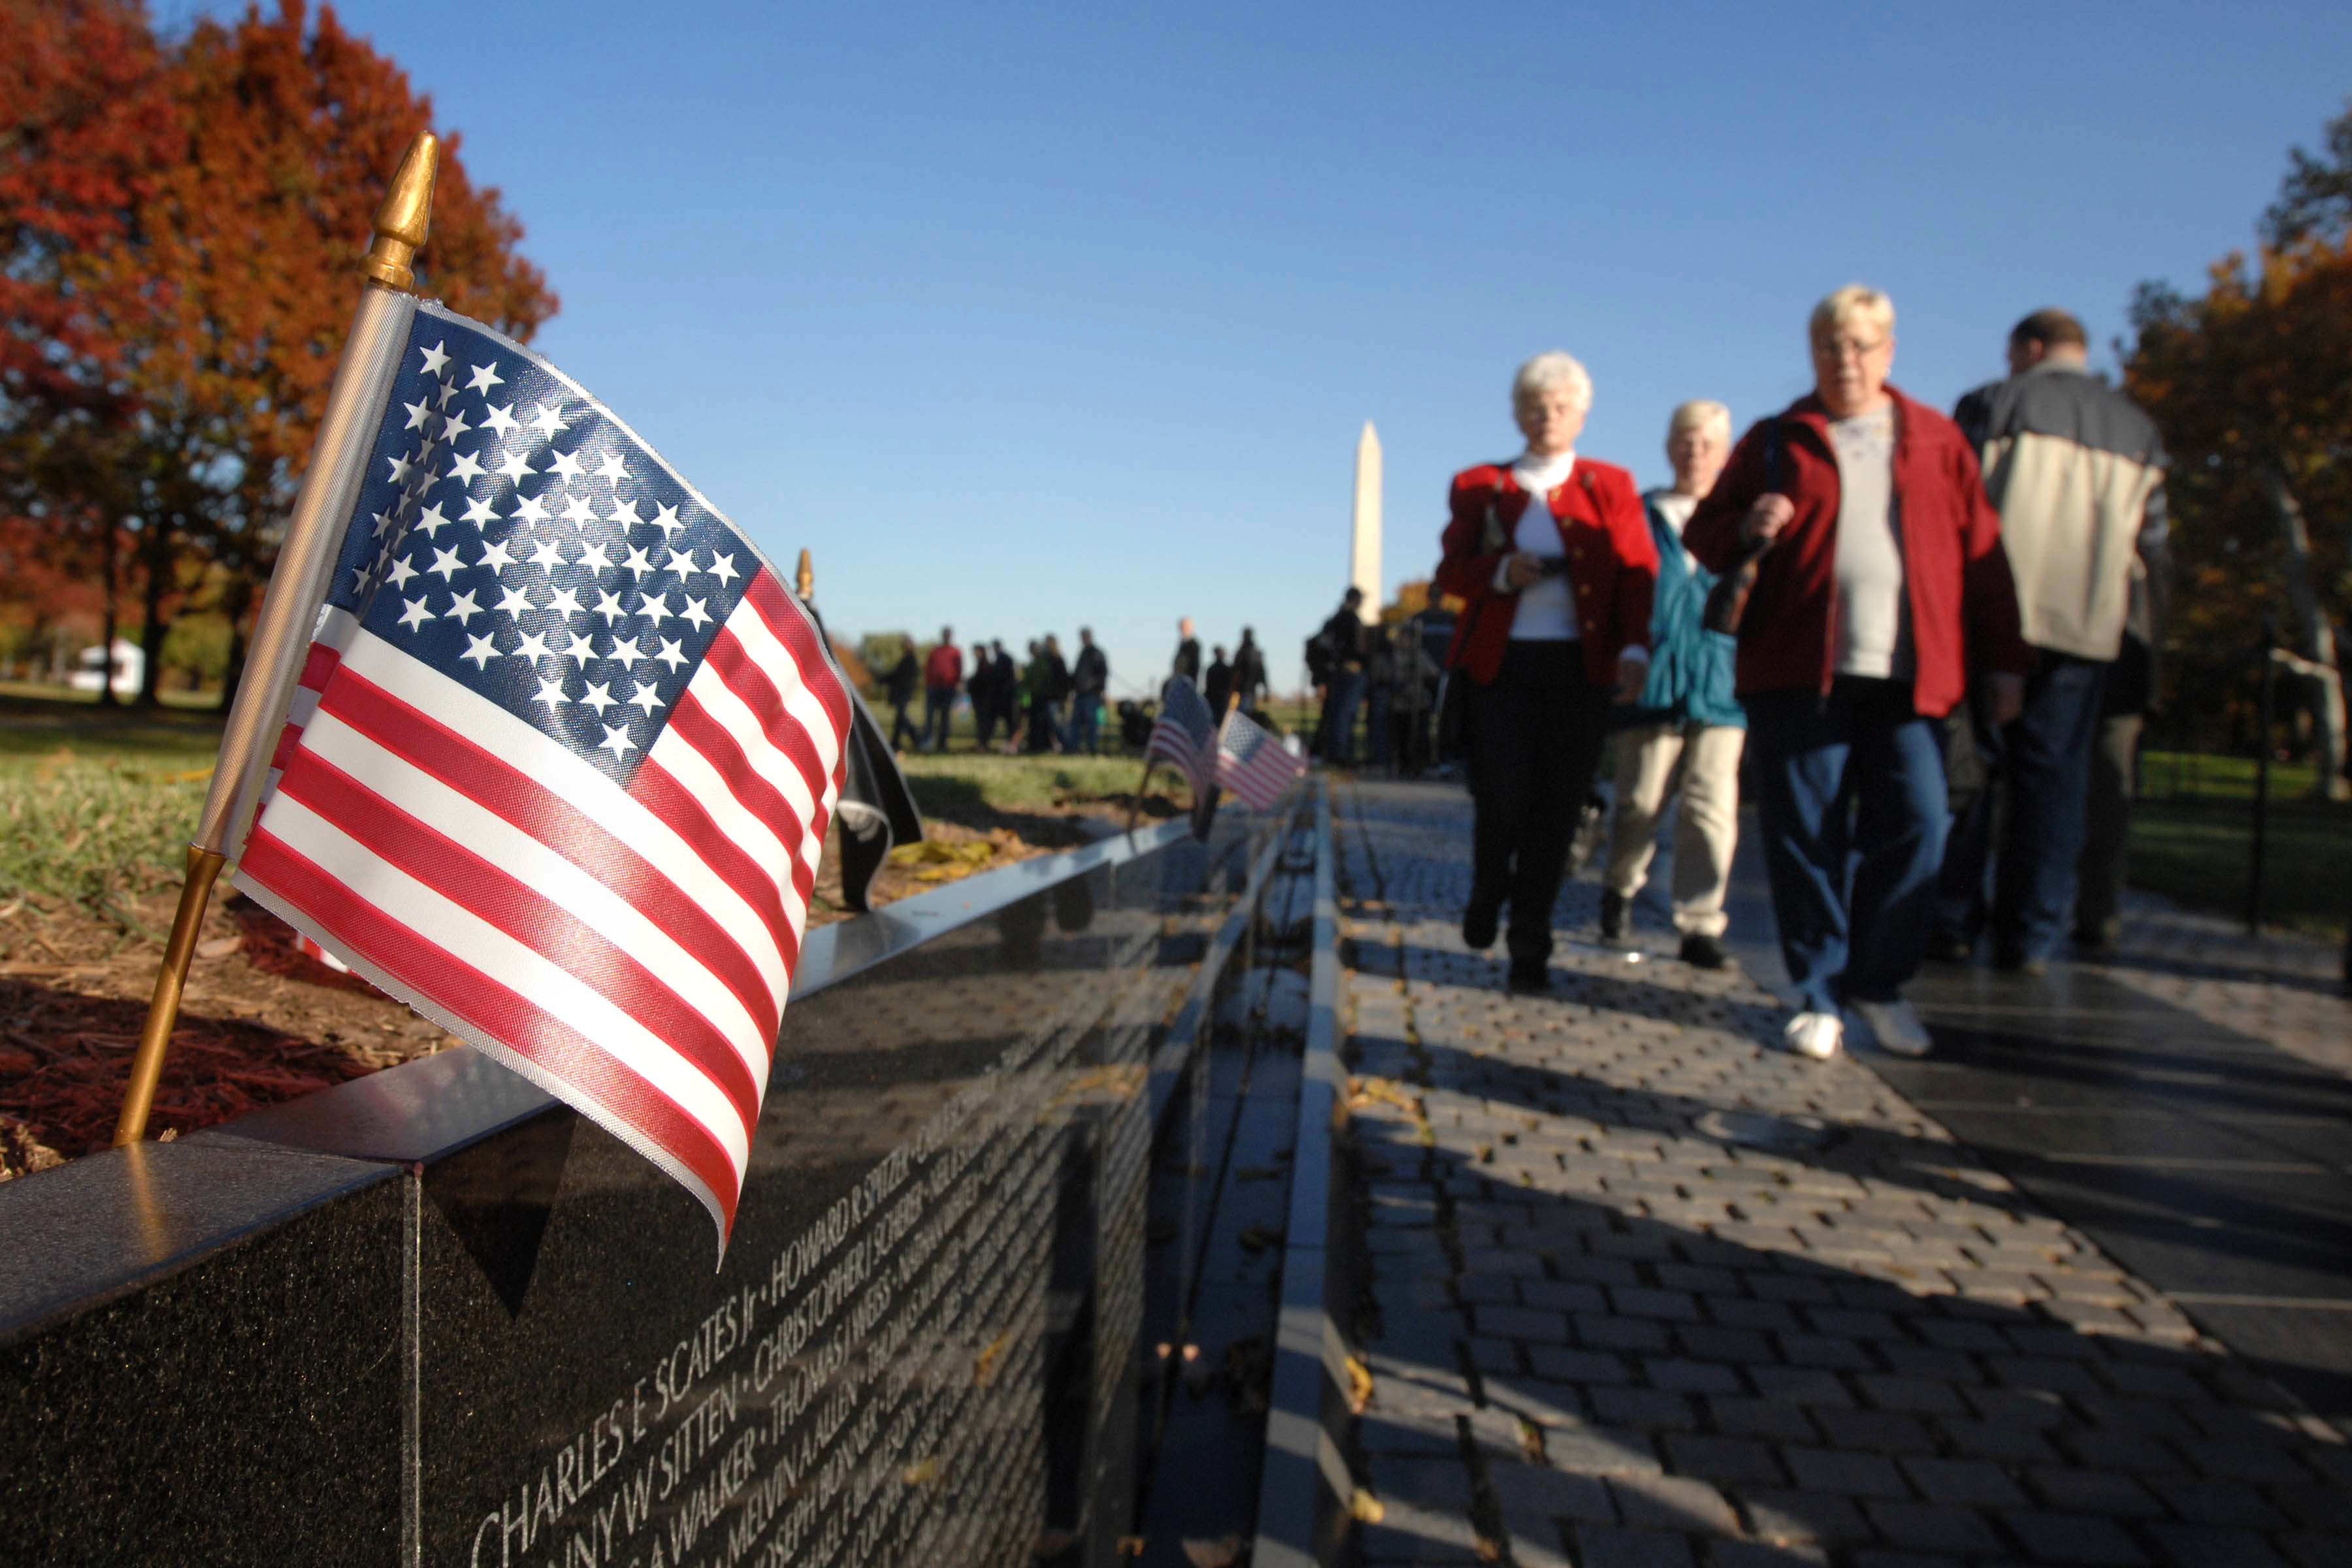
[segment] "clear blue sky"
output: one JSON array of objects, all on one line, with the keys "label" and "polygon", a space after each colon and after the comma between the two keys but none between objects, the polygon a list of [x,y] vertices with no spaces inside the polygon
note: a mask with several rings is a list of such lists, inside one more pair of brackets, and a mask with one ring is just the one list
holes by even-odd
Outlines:
[{"label": "clear blue sky", "polygon": [[537,346],[612,405],[782,563],[813,548],[822,605],[836,632],[899,628],[1006,639],[1094,625],[1123,689],[1162,672],[1181,613],[1217,642],[1255,623],[1282,685],[1298,679],[1298,646],[1344,587],[1353,446],[1367,417],[1386,446],[1387,584],[1428,574],[1450,472],[1516,450],[1507,381],[1527,353],[1561,346],[1586,361],[1598,392],[1580,450],[1660,480],[1664,418],[1684,397],[1719,396],[1744,425],[1807,388],[1801,321],[1821,293],[1854,279],[1888,289],[1899,309],[1896,383],[1938,405],[1996,373],[2006,327],[2043,303],[2074,308],[2105,344],[2139,279],[2194,283],[2215,257],[2247,243],[2294,142],[2312,143],[2352,86],[2352,5],[2172,4],[1929,6],[727,6],[363,0],[341,14],[410,71],[478,181],[499,186],[563,301]]}]

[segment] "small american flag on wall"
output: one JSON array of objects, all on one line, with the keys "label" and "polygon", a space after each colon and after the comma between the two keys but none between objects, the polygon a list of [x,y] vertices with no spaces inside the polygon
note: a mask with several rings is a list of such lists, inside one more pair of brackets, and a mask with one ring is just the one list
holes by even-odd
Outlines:
[{"label": "small american flag on wall", "polygon": [[428,303],[418,309],[260,806],[237,863],[237,885],[355,972],[588,1115],[677,1179],[709,1209],[723,1245],[737,1209],[828,820],[837,801],[850,710],[845,689],[803,610],[756,549],[611,411],[545,361],[482,325]]},{"label": "small american flag on wall", "polygon": [[1212,754],[1214,740],[1214,721],[1206,703],[1190,679],[1181,675],[1171,677],[1163,685],[1159,712],[1146,747],[1146,759],[1166,761],[1185,775],[1196,800],[1202,798],[1216,783]]},{"label": "small american flag on wall", "polygon": [[1219,732],[1214,767],[1216,783],[1255,810],[1268,811],[1306,772],[1306,763],[1273,735],[1237,709],[1228,713]]}]

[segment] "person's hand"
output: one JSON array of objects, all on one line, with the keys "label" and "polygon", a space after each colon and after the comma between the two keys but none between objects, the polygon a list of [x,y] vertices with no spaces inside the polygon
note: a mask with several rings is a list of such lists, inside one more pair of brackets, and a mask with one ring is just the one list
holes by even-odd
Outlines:
[{"label": "person's hand", "polygon": [[1990,675],[1988,679],[1991,722],[1998,728],[2014,721],[2021,713],[2024,695],[2024,679],[2017,674],[2002,672]]},{"label": "person's hand", "polygon": [[1645,689],[1649,667],[1645,658],[1622,654],[1618,665],[1615,700],[1622,704],[1631,704],[1638,701]]},{"label": "person's hand", "polygon": [[1742,523],[1741,533],[1743,540],[1751,543],[1771,542],[1793,520],[1794,508],[1787,497],[1775,493],[1769,493],[1758,497]]},{"label": "person's hand", "polygon": [[1517,592],[1536,581],[1540,576],[1540,562],[1535,554],[1524,551],[1513,552],[1506,557],[1503,565],[1505,583],[1507,590]]}]

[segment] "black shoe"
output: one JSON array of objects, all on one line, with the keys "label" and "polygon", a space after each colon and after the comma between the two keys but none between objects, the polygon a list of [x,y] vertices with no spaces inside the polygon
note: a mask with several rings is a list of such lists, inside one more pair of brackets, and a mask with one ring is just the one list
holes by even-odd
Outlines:
[{"label": "black shoe", "polygon": [[1974,942],[1938,933],[1928,943],[1926,956],[1934,962],[1960,964],[1969,963],[1974,954]]},{"label": "black shoe", "polygon": [[1601,939],[1605,942],[1620,942],[1625,935],[1630,900],[1627,897],[1612,891],[1604,890],[1601,900],[1599,931]]},{"label": "black shoe", "polygon": [[1507,980],[1508,988],[1514,992],[1541,993],[1549,990],[1549,960],[1514,958],[1510,963]]},{"label": "black shoe", "polygon": [[2030,977],[2039,977],[2048,974],[2050,966],[2047,959],[2027,955],[2021,951],[2003,948],[1997,951],[1994,957],[1995,967],[2001,972]]},{"label": "black shoe", "polygon": [[1462,935],[1465,943],[1473,952],[1483,952],[1492,946],[1498,933],[1499,908],[1474,902],[1465,910],[1462,924]]},{"label": "black shoe", "polygon": [[1681,942],[1679,955],[1682,961],[1695,967],[1712,970],[1725,968],[1728,963],[1728,954],[1720,940],[1712,936],[1694,933],[1685,935]]}]

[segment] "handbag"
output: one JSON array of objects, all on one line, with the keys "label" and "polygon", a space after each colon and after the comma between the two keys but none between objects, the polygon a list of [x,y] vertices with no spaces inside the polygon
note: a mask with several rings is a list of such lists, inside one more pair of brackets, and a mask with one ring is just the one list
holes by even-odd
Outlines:
[{"label": "handbag", "polygon": [[[1772,540],[1761,539],[1748,542],[1738,561],[1711,586],[1701,615],[1702,630],[1737,637],[1760,570],[1761,558],[1771,547]],[[1776,417],[1766,426],[1766,480],[1763,493],[1776,493],[1785,479],[1785,445],[1780,420]]]}]

